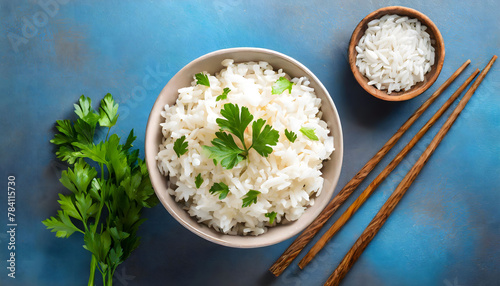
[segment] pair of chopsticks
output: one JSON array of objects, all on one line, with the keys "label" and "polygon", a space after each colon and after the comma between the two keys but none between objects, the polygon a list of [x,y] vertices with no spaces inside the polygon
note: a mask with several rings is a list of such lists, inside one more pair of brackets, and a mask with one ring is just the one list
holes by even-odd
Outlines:
[{"label": "pair of chopsticks", "polygon": [[403,135],[412,125],[427,109],[449,86],[463,71],[470,63],[470,60],[468,60],[463,64],[423,103],[382,147],[361,169],[340,191],[324,209],[319,215],[297,238],[269,269],[274,275],[279,276],[291,263],[300,253],[302,250],[314,237],[328,220],[347,199],[384,157],[395,145]]},{"label": "pair of chopsticks", "polygon": [[[301,234],[269,269],[276,276],[280,275],[286,268],[298,255],[301,251],[312,239],[326,222],[352,193],[397,142],[405,132],[435,100],[462,72],[470,63],[469,59],[444,82],[400,128],[376,154],[354,177],[325,208],[315,221]],[[475,82],[474,82],[443,126],[411,169],[345,257],[325,285],[337,285],[356,261],[384,223],[411,184],[461,112],[495,61],[497,56],[493,57]],[[301,268],[305,267],[311,260],[375,190],[378,186],[402,160],[409,151],[451,105],[465,89],[479,72],[477,69],[444,104],[420,130],[405,147],[363,192],[346,211],[332,226],[302,260],[299,264]]]},{"label": "pair of chopsticks", "polygon": [[[358,239],[343,259],[337,268],[328,279],[325,285],[338,285],[366,248],[381,228],[402,198],[421,170],[451,127],[474,93],[498,57],[494,55],[485,68],[460,101],[457,106],[427,147],[411,169],[403,179],[389,198]],[[478,70],[474,73],[477,74]]]}]

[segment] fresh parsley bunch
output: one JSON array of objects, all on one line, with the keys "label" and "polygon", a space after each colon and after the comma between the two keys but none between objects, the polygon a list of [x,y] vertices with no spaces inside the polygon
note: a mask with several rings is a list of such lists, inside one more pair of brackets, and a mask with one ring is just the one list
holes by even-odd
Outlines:
[{"label": "fresh parsley bunch", "polygon": [[[67,120],[56,120],[58,132],[50,142],[57,146],[56,156],[69,164],[68,170],[62,172],[60,181],[71,193],[66,195],[59,194],[61,208],[57,215],[43,221],[43,224],[60,238],[66,238],[77,232],[83,234],[84,246],[92,255],[88,285],[94,285],[95,269],[102,273],[103,285],[112,285],[112,279],[117,266],[123,262],[139,244],[138,228],[144,221],[141,217],[142,208],[155,206],[158,202],[151,184],[145,162],[138,158],[139,150],[131,150],[132,144],[136,138],[132,129],[124,144],[120,144],[120,138],[115,134],[109,135],[111,127],[116,124],[118,117],[118,107],[111,94],[107,94],[101,102],[98,113],[92,108],[91,99],[82,95],[79,100],[79,104],[74,105],[78,119],[74,122]],[[107,133],[104,141],[95,144],[94,136],[99,126],[101,128],[107,128]]]}]

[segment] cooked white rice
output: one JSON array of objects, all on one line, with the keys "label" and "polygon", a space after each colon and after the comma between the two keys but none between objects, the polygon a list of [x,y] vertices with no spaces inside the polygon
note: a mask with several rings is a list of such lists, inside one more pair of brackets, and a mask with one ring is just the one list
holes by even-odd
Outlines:
[{"label": "cooked white rice", "polygon": [[[288,77],[281,69],[276,72],[267,62],[251,62],[234,64],[233,60],[228,59],[221,62],[225,68],[214,76],[207,73],[210,83],[209,87],[192,82],[192,86],[180,89],[178,98],[175,105],[165,107],[161,114],[165,119],[165,123],[161,123],[164,139],[157,157],[159,170],[165,175],[169,176],[170,188],[166,191],[182,204],[191,216],[217,230],[229,234],[258,235],[264,233],[270,225],[266,213],[277,212],[274,224],[297,220],[303,214],[307,207],[313,205],[315,197],[321,192],[323,181],[321,174],[322,161],[329,158],[334,149],[333,137],[329,136],[327,125],[321,118],[321,99],[317,97],[305,77],[291,79],[293,85],[291,94],[286,90],[280,95],[271,95],[272,85],[281,77]],[[255,120],[262,118],[280,133],[279,141],[269,156],[264,158],[251,148],[248,156],[248,160],[244,160],[232,169],[228,170],[208,158],[202,146],[212,146],[211,142],[219,128],[215,120],[221,117],[220,110],[226,102],[248,107]],[[230,191],[225,199],[219,201],[219,196],[211,194],[209,190],[214,182],[222,182],[229,186]],[[188,152],[178,158],[173,149],[174,141],[185,134],[188,144]],[[258,201],[248,207],[242,207],[242,199],[249,190],[257,190],[261,192],[258,196]],[[314,128],[319,141],[311,141],[298,130],[302,127]],[[284,135],[285,128],[294,132],[299,136],[293,144]],[[225,86],[231,89],[226,100],[216,101],[216,97],[221,94]],[[200,173],[204,181],[200,187],[196,189],[195,178]],[[245,137],[251,140],[251,128],[247,128]]]},{"label": "cooked white rice", "polygon": [[410,19],[406,16],[390,15],[385,15],[379,19],[373,20],[368,23],[368,27],[356,47],[357,54],[356,64],[362,74],[369,79],[368,85],[373,85],[381,90],[387,90],[388,95],[393,91],[399,92],[403,90],[407,91],[418,82],[424,81],[424,75],[430,71],[435,59],[435,55],[430,36],[426,31],[427,27],[423,25],[416,19]]}]

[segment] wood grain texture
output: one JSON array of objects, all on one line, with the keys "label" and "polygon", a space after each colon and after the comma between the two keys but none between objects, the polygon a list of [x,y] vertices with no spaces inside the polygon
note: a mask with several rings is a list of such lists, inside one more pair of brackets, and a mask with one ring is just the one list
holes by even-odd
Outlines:
[{"label": "wood grain texture", "polygon": [[442,140],[466,105],[473,94],[486,75],[497,58],[496,54],[490,61],[466,93],[452,113],[416,162],[392,194],[355,243],[329,278],[324,285],[338,285],[366,248],[381,228],[402,198],[423,167]]},{"label": "wood grain texture", "polygon": [[368,186],[351,205],[337,220],[318,241],[309,251],[299,263],[299,267],[303,269],[342,227],[371,195],[377,188],[389,175],[398,165],[417,143],[435,123],[445,112],[473,80],[479,72],[477,68],[466,80],[449,98],[441,107],[415,135],[409,142]]},{"label": "wood grain texture", "polygon": [[275,276],[279,276],[291,263],[300,253],[305,246],[309,243],[328,220],[347,199],[361,183],[366,177],[392,148],[409,128],[425,111],[447,88],[463,71],[470,63],[470,60],[467,60],[422,104],[383,146],[362,168],[342,189],[323,210],[318,216],[316,220],[307,227],[295,240],[275,262],[269,269]]}]

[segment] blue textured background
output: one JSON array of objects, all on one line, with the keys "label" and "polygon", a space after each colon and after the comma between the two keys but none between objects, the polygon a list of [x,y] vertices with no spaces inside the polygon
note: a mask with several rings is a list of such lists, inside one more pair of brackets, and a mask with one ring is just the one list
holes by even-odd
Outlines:
[{"label": "blue textured background", "polygon": [[[337,192],[385,142],[420,104],[467,58],[473,61],[466,74],[477,68],[483,68],[492,55],[500,53],[500,2],[496,0],[482,1],[260,1],[104,1],[69,2],[51,7],[49,16],[36,1],[2,1],[0,5],[1,68],[0,141],[0,173],[4,188],[0,192],[0,285],[87,285],[90,254],[82,248],[83,238],[77,234],[68,239],[58,239],[39,222],[57,212],[57,192],[66,192],[58,181],[61,167],[49,142],[53,135],[55,119],[73,118],[73,105],[81,94],[91,97],[96,104],[109,91],[120,104],[121,119],[114,131],[124,137],[132,127],[139,135],[136,144],[143,154],[144,132],[149,111],[161,89],[174,74],[190,61],[208,52],[227,47],[251,46],[273,49],[296,58],[314,72],[330,92],[340,114],[345,140],[345,157]],[[500,285],[500,63],[496,63],[433,156],[385,225],[346,277],[342,285]],[[141,227],[142,244],[125,263],[117,269],[115,285],[322,285],[327,278],[436,133],[444,118],[425,137],[351,220],[303,272],[293,265],[279,278],[272,277],[266,270],[293,240],[260,249],[233,249],[210,243],[189,232],[173,219],[161,205],[146,211],[147,222]],[[430,17],[439,28],[445,40],[446,58],[441,75],[433,87],[420,97],[406,102],[392,103],[374,99],[360,88],[349,70],[346,53],[351,33],[360,20],[373,10],[389,5],[402,5],[417,9]],[[7,175],[15,175],[17,184],[17,271],[15,280],[7,277]],[[417,131],[467,75],[462,75],[416,124],[334,217],[338,217],[348,205]]]}]

